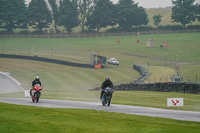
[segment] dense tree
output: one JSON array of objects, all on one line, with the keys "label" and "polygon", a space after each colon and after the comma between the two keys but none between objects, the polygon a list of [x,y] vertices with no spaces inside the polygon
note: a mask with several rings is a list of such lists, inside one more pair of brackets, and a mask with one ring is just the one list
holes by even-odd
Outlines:
[{"label": "dense tree", "polygon": [[148,16],[145,9],[142,7],[138,7],[137,11],[136,20],[134,26],[136,26],[147,25],[149,21]]},{"label": "dense tree", "polygon": [[48,0],[49,3],[51,7],[52,16],[54,28],[56,33],[57,33],[58,29],[57,31],[58,19],[59,15],[58,6],[56,2],[56,0]]},{"label": "dense tree", "polygon": [[184,27],[188,24],[196,20],[197,12],[197,5],[195,5],[193,4],[195,0],[172,0],[172,5],[173,3],[171,18],[173,20],[176,22],[180,22]]},{"label": "dense tree", "polygon": [[39,30],[41,33],[43,28],[48,28],[50,23],[52,22],[52,20],[51,13],[47,6],[46,2],[43,0],[32,0],[29,4],[28,8],[29,10],[29,17],[30,23],[29,25],[36,29],[40,29]]},{"label": "dense tree", "polygon": [[77,6],[74,1],[66,0],[62,0],[64,1],[60,1],[60,5],[59,9],[60,15],[58,21],[58,23],[60,26],[64,26],[68,32],[69,33],[73,30],[71,29],[77,26],[78,26],[78,17]]},{"label": "dense tree", "polygon": [[117,5],[118,11],[117,15],[118,21],[119,26],[122,27],[128,31],[132,26],[136,26],[145,25],[148,23],[148,20],[146,11],[142,7],[138,7],[138,4],[136,4],[131,0],[119,0],[118,4]]},{"label": "dense tree", "polygon": [[197,19],[200,23],[200,3],[197,8]]},{"label": "dense tree", "polygon": [[27,24],[28,18],[27,19],[28,13],[28,11],[26,6],[24,2],[24,0],[0,0],[0,28],[6,29],[9,32],[7,33],[12,33],[13,29],[20,28],[25,29],[27,28]]},{"label": "dense tree", "polygon": [[98,33],[101,28],[109,26],[109,25],[112,26],[116,24],[116,18],[115,20],[116,16],[115,14],[116,12],[116,8],[114,4],[109,0],[98,0],[95,6],[94,5],[94,9],[90,16],[88,17],[86,25],[90,27],[89,28],[95,29],[95,27]]},{"label": "dense tree", "polygon": [[160,14],[159,15],[155,15],[152,17],[154,22],[154,24],[157,28],[159,24],[160,24],[162,17]]},{"label": "dense tree", "polygon": [[86,24],[87,20],[87,18],[92,11],[93,11],[93,7],[95,0],[79,0],[77,1],[78,3],[79,20],[79,24],[81,28],[81,31],[84,32],[84,28]]}]

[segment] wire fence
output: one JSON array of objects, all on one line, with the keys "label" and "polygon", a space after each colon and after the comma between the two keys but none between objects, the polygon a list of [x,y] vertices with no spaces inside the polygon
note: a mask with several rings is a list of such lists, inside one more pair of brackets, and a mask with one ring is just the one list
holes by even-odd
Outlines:
[{"label": "wire fence", "polygon": [[200,30],[179,30],[163,31],[158,31],[154,30],[156,31],[139,32],[130,32],[114,33],[104,33],[88,34],[61,34],[45,35],[5,35],[7,34],[3,35],[0,35],[0,38],[76,38],[93,37],[100,37],[117,36],[125,36],[136,35],[140,34],[138,35],[154,34],[162,34],[179,33],[196,33],[200,32]]}]

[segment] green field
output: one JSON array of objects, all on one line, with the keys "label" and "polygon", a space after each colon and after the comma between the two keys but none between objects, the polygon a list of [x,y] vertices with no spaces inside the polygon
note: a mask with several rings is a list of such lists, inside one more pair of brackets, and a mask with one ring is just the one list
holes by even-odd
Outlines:
[{"label": "green field", "polygon": [[[117,37],[78,38],[56,39],[4,38],[0,38],[0,53],[7,54],[12,54],[27,55],[31,56],[36,55],[43,57],[53,58],[63,60],[82,63],[90,63],[90,53],[93,51],[100,55],[108,57],[106,58],[115,57],[121,62],[119,66],[106,65],[105,69],[100,70],[96,69],[79,68],[49,63],[25,60],[15,59],[0,58],[0,71],[6,72],[10,72],[12,76],[22,83],[22,87],[28,90],[31,82],[38,74],[43,84],[42,98],[51,99],[49,98],[68,100],[96,102],[100,102],[99,98],[100,92],[96,91],[87,91],[100,86],[102,82],[106,77],[110,77],[114,84],[129,83],[138,78],[139,74],[133,70],[133,64],[136,63],[146,67],[150,75],[149,79],[164,77],[168,77],[172,74],[176,74],[174,67],[177,58],[180,68],[180,73],[186,82],[188,79],[184,77],[190,76],[192,82],[192,77],[200,74],[199,66],[200,62],[199,41],[200,33],[185,33],[181,34],[163,34],[151,35],[129,36],[120,36],[121,41],[119,46],[116,43]],[[21,132],[31,132],[39,125],[45,125],[40,127],[41,132],[49,131],[72,132],[88,131],[95,132],[100,132],[108,130],[108,132],[180,132],[194,132],[199,130],[199,124],[196,123],[164,119],[113,113],[107,113],[99,111],[89,110],[59,109],[51,109],[32,107],[21,106],[5,104],[1,104],[1,118],[0,123],[6,123],[0,126],[6,132],[11,132],[19,129],[18,121],[22,121],[24,125]],[[132,91],[116,91],[113,95],[112,104],[119,104],[141,106],[161,108],[183,110],[200,111],[200,95],[177,93],[167,93]],[[166,106],[167,98],[172,98],[175,97],[184,97],[184,106],[174,108]],[[13,93],[11,94],[2,94],[1,97],[23,97],[23,93]],[[147,48],[145,44],[148,39],[154,39],[154,48]],[[160,48],[164,41],[168,42],[168,50]],[[33,122],[39,114],[32,110],[39,110],[40,115],[38,124]],[[141,40],[139,44],[135,43],[137,39]],[[28,125],[33,125],[33,129],[30,129]],[[49,116],[47,117],[45,112],[48,112]],[[115,128],[108,128],[111,126]]]},{"label": "green field", "polygon": [[[56,39],[52,39],[44,38],[46,39],[28,38],[8,38],[10,39],[1,38],[0,49],[1,53],[16,53],[34,55],[36,54],[42,56],[54,57],[55,56],[70,58],[79,60],[83,58],[82,60],[87,61],[84,58],[89,58],[92,51],[96,52],[97,54],[106,56],[108,58],[114,56],[118,57],[120,59],[121,56],[123,62],[125,58],[129,59],[124,63],[120,63],[123,65],[129,65],[133,63],[133,61],[142,61],[147,62],[148,58],[139,58],[141,56],[146,56],[152,60],[156,60],[157,63],[159,59],[164,60],[166,51],[167,53],[167,60],[175,61],[176,58],[178,58],[180,62],[199,62],[200,57],[199,48],[199,37],[200,33],[184,33],[180,34],[154,34],[150,35],[128,36],[119,36],[121,41],[120,40],[120,45],[116,45],[116,41],[118,37],[114,37],[80,38],[69,38],[65,39],[61,38]],[[154,44],[154,48],[146,48],[146,41],[153,38]],[[168,45],[168,50],[160,49],[160,45],[167,41]],[[130,60],[129,58],[136,58],[130,55],[133,54],[139,55],[138,60],[134,59]],[[136,42],[139,38],[140,42],[138,45]],[[129,56],[125,55],[129,53]]]}]

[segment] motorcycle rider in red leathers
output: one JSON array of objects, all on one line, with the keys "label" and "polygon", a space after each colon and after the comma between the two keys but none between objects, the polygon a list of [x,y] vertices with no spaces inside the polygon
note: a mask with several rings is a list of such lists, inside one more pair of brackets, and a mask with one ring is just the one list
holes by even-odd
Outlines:
[{"label": "motorcycle rider in red leathers", "polygon": [[32,90],[35,85],[38,84],[41,86],[42,85],[40,81],[39,76],[35,76],[37,77],[33,80],[31,85],[32,89],[30,91],[30,96],[32,96]]}]

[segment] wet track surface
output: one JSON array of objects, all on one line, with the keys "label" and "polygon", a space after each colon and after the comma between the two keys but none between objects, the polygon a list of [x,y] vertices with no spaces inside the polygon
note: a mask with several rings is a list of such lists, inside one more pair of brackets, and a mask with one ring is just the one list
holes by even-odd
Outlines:
[{"label": "wet track surface", "polygon": [[[108,107],[106,106],[102,106],[100,102],[99,103],[83,102],[76,101],[58,100],[46,99],[42,99],[37,103],[33,103],[31,99],[32,98],[10,98],[0,97],[0,102],[13,104],[24,105],[41,107],[54,108],[67,108],[86,109],[91,109],[104,111],[121,113],[130,114],[141,115],[154,117],[158,117],[174,119],[180,120],[200,122],[200,112],[188,111],[170,110],[166,109],[152,108],[146,107],[132,106],[122,105],[110,104],[112,105]],[[0,84],[2,84],[2,82],[7,82],[3,84],[8,91],[7,92],[7,93],[11,92],[15,92],[22,91],[22,87],[21,89],[18,84],[8,77],[0,73]],[[2,91],[3,87],[1,85],[0,92],[1,93],[6,93],[6,90]],[[6,84],[11,84],[12,82],[12,86]]]},{"label": "wet track surface", "polygon": [[76,101],[59,100],[43,99],[39,99],[41,100],[37,103],[33,103],[31,100],[31,98],[0,98],[0,102],[15,104],[24,105],[35,106],[39,107],[56,108],[66,108],[91,109],[104,111],[122,113],[129,114],[142,115],[156,117],[168,118],[173,119],[191,121],[195,121],[200,122],[200,112],[188,111],[170,110],[166,109],[162,109],[145,107],[133,106],[121,105],[111,104],[111,106],[102,106],[101,103],[82,102]]}]

